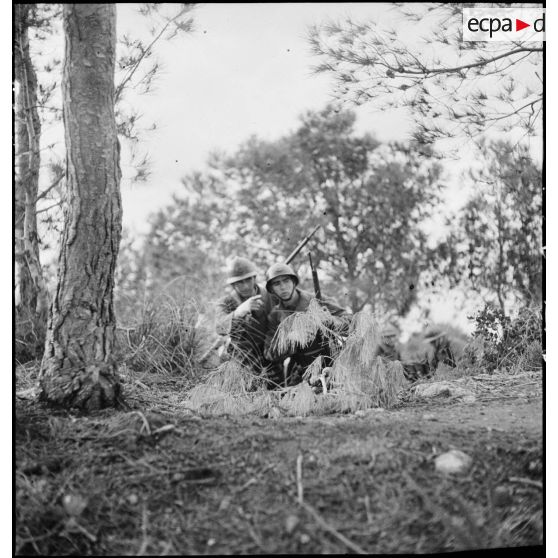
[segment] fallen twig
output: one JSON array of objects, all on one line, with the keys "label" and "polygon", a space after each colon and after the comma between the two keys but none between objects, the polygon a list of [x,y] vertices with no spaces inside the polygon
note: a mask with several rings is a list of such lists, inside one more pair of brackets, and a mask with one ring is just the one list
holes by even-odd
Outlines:
[{"label": "fallen twig", "polygon": [[[367,517],[367,521],[369,525],[373,525],[373,522],[370,505],[370,500],[368,495],[365,495],[363,499],[365,507]],[[375,455],[374,458],[375,460]]]},{"label": "fallen twig", "polygon": [[149,544],[149,538],[147,534],[148,524],[148,513],[146,507],[144,503],[142,510],[142,525],[141,523],[142,541],[140,547],[138,550],[136,555],[143,556],[145,553]]},{"label": "fallen twig", "polygon": [[355,543],[350,540],[325,521],[318,513],[314,508],[305,502],[299,501],[300,505],[310,513],[318,524],[324,529],[334,536],[340,541],[353,551],[358,554],[368,554],[367,552]]},{"label": "fallen twig", "polygon": [[542,490],[543,486],[542,482],[529,479],[525,478],[515,477],[511,477],[510,476],[509,481],[514,483],[518,483],[530,485],[538,488]]},{"label": "fallen twig", "polygon": [[297,458],[296,468],[297,488],[298,503],[302,505],[303,503],[303,496],[302,473],[302,454],[299,454]]},{"label": "fallen twig", "polygon": [[152,435],[160,434],[172,431],[176,428],[174,424],[167,424],[157,429],[152,432]]},{"label": "fallen twig", "polygon": [[144,414],[140,411],[133,411],[132,415],[133,414],[135,414],[139,416],[143,423],[143,424],[140,430],[140,434],[144,431],[144,427],[148,435],[151,435],[151,429],[149,423]]}]

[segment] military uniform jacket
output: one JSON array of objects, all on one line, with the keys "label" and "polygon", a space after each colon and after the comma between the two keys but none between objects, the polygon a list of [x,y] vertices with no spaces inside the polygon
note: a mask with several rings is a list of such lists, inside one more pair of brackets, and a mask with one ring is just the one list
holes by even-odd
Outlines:
[{"label": "military uniform jacket", "polygon": [[[307,310],[312,299],[315,298],[313,294],[297,288],[296,290],[299,294],[299,298],[296,307],[292,308],[287,308],[282,301],[275,305],[271,311],[269,318],[268,330],[265,341],[265,349],[270,350],[273,358],[279,358],[287,355],[278,355],[274,349],[272,341],[280,323],[289,316],[297,312],[303,312]],[[346,319],[347,325],[350,320],[351,315],[343,308],[338,305],[334,300],[328,297],[325,297],[318,302],[323,306],[334,316]],[[314,352],[318,348],[311,345],[303,349],[305,353]]]},{"label": "military uniform jacket", "polygon": [[232,342],[246,348],[256,349],[262,353],[268,327],[268,315],[270,314],[273,304],[270,294],[260,286],[256,285],[256,295],[262,295],[263,307],[259,310],[248,314],[240,318],[234,317],[233,313],[243,301],[235,291],[219,300],[217,304],[216,329],[218,334],[223,335],[230,335]]}]

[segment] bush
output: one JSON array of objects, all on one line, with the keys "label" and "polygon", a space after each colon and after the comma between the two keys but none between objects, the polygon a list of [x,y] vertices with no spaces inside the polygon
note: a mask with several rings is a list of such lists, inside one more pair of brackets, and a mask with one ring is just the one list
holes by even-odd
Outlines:
[{"label": "bush", "polygon": [[498,369],[502,370],[515,371],[522,369],[536,369],[542,367],[542,317],[541,308],[537,306],[521,308],[517,316],[513,319],[506,315],[502,310],[491,305],[487,304],[477,315],[470,317],[475,323],[475,329],[473,333],[473,340],[465,348],[465,360],[469,365],[481,367],[487,371],[492,372]]},{"label": "bush", "polygon": [[195,378],[198,374],[198,360],[210,344],[211,334],[208,327],[202,326],[202,316],[195,301],[191,299],[178,299],[166,294],[161,294],[143,302],[139,312],[139,319],[132,321],[128,316],[134,315],[131,310],[137,301],[131,301],[130,306],[120,313],[120,325],[117,329],[117,350],[118,360],[134,371],[179,374],[185,374]]}]

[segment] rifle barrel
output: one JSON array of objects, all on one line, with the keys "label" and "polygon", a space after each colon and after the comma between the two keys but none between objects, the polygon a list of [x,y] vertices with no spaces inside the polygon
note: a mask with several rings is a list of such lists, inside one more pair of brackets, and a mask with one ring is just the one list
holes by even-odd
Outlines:
[{"label": "rifle barrel", "polygon": [[288,257],[285,262],[286,264],[290,264],[291,262],[298,254],[320,227],[321,225],[319,224],[313,229],[311,233],[304,238],[296,247],[293,251]]},{"label": "rifle barrel", "polygon": [[311,271],[313,281],[315,296],[317,300],[321,300],[321,292],[318,275],[317,271],[313,264],[313,263],[310,251],[308,254]]}]

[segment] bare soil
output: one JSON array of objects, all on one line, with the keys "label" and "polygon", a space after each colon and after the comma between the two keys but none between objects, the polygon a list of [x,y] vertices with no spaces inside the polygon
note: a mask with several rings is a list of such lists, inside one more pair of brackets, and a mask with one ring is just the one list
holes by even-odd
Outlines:
[{"label": "bare soil", "polygon": [[[16,398],[16,554],[140,555],[144,554],[417,553],[543,545],[542,379],[540,372],[514,377],[467,379],[478,397],[473,404],[442,396],[431,400],[414,400],[410,391],[395,409],[374,409],[354,415],[270,419],[254,417],[203,418],[181,409],[178,404],[185,390],[180,378],[144,378],[125,387],[131,411],[106,411],[87,416],[47,409],[35,400]],[[451,449],[459,449],[473,458],[472,467],[463,475],[443,475],[435,470],[434,458]],[[529,550],[542,555],[542,546]]]}]

